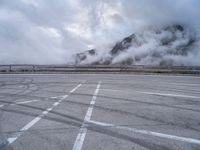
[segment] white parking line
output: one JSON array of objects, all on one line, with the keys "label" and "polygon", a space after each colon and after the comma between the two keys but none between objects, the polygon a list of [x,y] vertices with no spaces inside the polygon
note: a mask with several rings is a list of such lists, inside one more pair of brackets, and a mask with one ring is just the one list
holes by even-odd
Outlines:
[{"label": "white parking line", "polygon": [[[55,102],[52,107],[48,108],[44,111],[43,110],[42,114],[33,119],[32,121],[27,124],[21,129],[20,128],[20,132],[16,135],[7,139],[8,143],[11,144],[19,138],[22,134],[22,133],[26,131],[39,121],[43,118],[41,117],[45,117],[43,116],[46,115],[55,107],[61,102],[65,99],[69,96],[67,95],[64,96],[59,100],[60,102]],[[69,92],[72,93],[79,88],[82,84],[77,85],[74,89],[73,89]]]},{"label": "white parking line", "polygon": [[200,140],[191,138],[183,137],[172,135],[166,134],[155,132],[150,131],[146,130],[140,130],[135,128],[131,128],[126,126],[118,126],[113,124],[105,123],[96,121],[92,121],[90,120],[87,122],[97,125],[107,127],[113,127],[117,129],[125,130],[130,131],[136,133],[148,135],[152,136],[156,136],[157,137],[169,139],[178,141],[185,142],[193,144],[197,144],[200,145]]},{"label": "white parking line", "polygon": [[200,84],[192,83],[169,83],[169,84],[181,86],[200,86]]},{"label": "white parking line", "polygon": [[53,99],[57,99],[59,97],[56,96],[54,97],[50,97]]},{"label": "white parking line", "polygon": [[196,96],[187,95],[177,94],[163,93],[149,92],[137,91],[133,91],[135,92],[144,94],[155,95],[162,96],[175,97],[188,98],[190,98],[199,99],[200,97]]},{"label": "white parking line", "polygon": [[0,109],[1,108],[5,106],[10,106],[8,105],[13,106],[23,104],[25,104],[35,102],[42,101],[40,100],[32,100],[30,101],[25,101],[17,102],[10,104],[8,104],[0,105]]},{"label": "white parking line", "polygon": [[[70,91],[70,93],[72,93],[76,91],[82,84],[79,84],[79,85]],[[62,96],[65,97],[65,96],[66,95]]]},{"label": "white parking line", "polygon": [[29,103],[41,101],[42,100],[30,100],[32,101],[28,101],[16,102],[12,104],[9,104],[13,106],[14,105],[26,104]]},{"label": "white parking line", "polygon": [[55,106],[56,106],[60,104],[59,102],[56,102],[52,105]]},{"label": "white parking line", "polygon": [[[174,97],[187,98],[200,99],[200,97],[196,96],[186,95],[178,94],[164,93],[151,92],[139,91],[133,91],[135,92],[143,94],[155,95],[160,96]],[[126,93],[130,93],[127,91],[116,90],[110,89],[102,89],[100,90],[111,91],[118,92],[118,91]]]},{"label": "white parking line", "polygon": [[97,97],[97,93],[98,94],[101,83],[101,82],[100,80],[93,95],[92,99],[90,103],[90,105],[88,109],[83,122],[78,134],[73,147],[73,150],[81,150],[82,148],[82,144],[83,146],[84,141],[87,131],[87,122],[90,121],[92,114],[93,108]]},{"label": "white parking line", "polygon": [[[59,99],[66,98],[67,95],[58,95],[60,96],[54,96],[50,98],[52,99]],[[77,90],[80,86],[77,86],[77,87],[70,91],[69,93],[72,93]],[[84,84],[86,82],[81,83]]]}]

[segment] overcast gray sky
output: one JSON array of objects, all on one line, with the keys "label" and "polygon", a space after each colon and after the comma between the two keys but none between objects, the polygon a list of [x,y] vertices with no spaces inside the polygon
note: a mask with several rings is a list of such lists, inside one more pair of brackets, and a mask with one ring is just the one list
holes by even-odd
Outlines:
[{"label": "overcast gray sky", "polygon": [[27,63],[44,64],[65,63],[69,62],[72,55],[78,52],[93,48],[97,48],[103,51],[103,50],[108,49],[117,41],[132,33],[141,31],[149,27],[159,27],[177,23],[185,25],[193,29],[199,37],[200,25],[200,0],[0,0],[0,64],[22,63],[23,64]]}]

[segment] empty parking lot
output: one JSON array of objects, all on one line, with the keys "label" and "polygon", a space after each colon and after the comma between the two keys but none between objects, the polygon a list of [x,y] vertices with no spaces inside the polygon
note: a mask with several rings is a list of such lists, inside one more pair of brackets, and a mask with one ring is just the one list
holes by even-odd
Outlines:
[{"label": "empty parking lot", "polygon": [[193,76],[153,75],[98,74],[37,74],[7,75],[0,75],[0,149],[5,150],[102,150],[175,150],[200,150],[200,78]]}]

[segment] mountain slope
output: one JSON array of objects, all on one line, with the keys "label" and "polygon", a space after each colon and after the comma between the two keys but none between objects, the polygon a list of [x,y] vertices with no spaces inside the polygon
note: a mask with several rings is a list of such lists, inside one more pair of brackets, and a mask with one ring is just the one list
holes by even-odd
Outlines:
[{"label": "mountain slope", "polygon": [[99,56],[98,50],[91,50],[81,53],[80,53],[75,56],[75,64],[119,64],[130,65],[135,64],[135,65],[139,64],[152,65],[184,65],[184,61],[189,55],[194,53],[193,50],[196,45],[196,39],[195,34],[188,29],[183,26],[179,25],[172,25],[174,26],[169,26],[158,29],[150,29],[142,31],[139,33],[134,33],[118,42],[114,45],[112,49],[108,51],[106,55]]}]

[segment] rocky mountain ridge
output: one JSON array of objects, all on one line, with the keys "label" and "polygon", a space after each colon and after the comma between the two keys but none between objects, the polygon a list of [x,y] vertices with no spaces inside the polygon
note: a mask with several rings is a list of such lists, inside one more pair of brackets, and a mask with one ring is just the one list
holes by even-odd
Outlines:
[{"label": "rocky mountain ridge", "polygon": [[123,39],[115,44],[112,49],[107,51],[107,56],[99,56],[98,50],[94,49],[86,51],[82,53],[75,54],[75,64],[102,64],[107,65],[112,64],[135,65],[139,64],[152,65],[176,65],[176,59],[178,58],[182,59],[188,55],[192,50],[195,45],[196,40],[195,35],[188,30],[188,29],[183,26],[179,25],[175,25],[157,29],[144,30],[140,33],[135,33],[128,36]]}]

